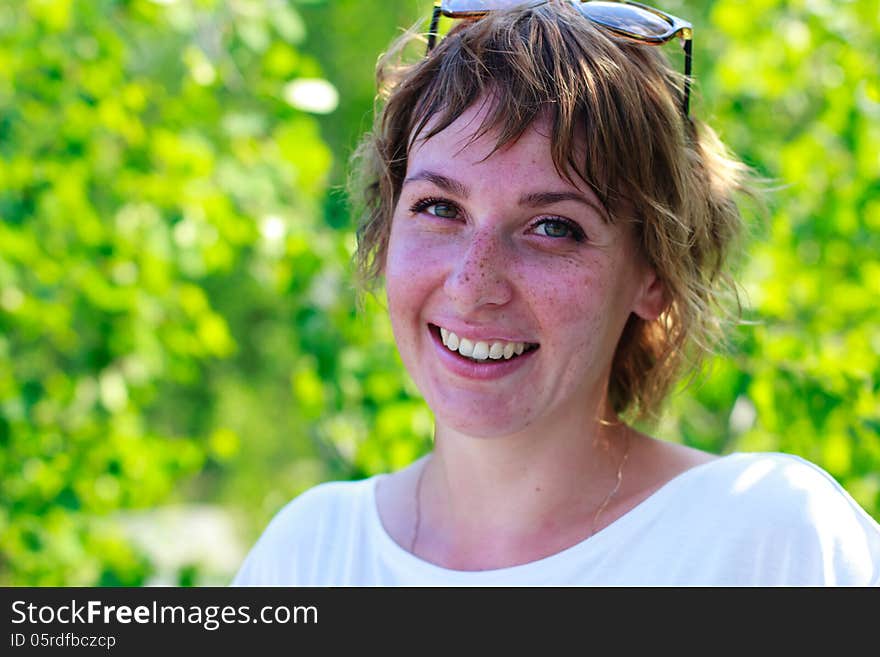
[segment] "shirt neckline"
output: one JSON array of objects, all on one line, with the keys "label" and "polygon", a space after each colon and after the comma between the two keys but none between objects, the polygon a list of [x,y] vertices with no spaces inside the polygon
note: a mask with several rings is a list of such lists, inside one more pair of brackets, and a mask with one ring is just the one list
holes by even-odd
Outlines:
[{"label": "shirt neckline", "polygon": [[614,541],[617,535],[623,533],[634,524],[638,523],[655,508],[662,507],[664,499],[674,494],[684,483],[711,468],[742,454],[735,452],[691,467],[672,478],[627,512],[592,535],[560,551],[533,561],[507,567],[483,570],[462,570],[450,569],[425,560],[411,553],[396,542],[387,531],[382,523],[377,504],[376,491],[378,482],[389,475],[385,474],[372,477],[368,491],[369,521],[373,535],[378,538],[380,551],[390,556],[396,565],[424,578],[453,584],[460,583],[479,583],[496,579],[513,580],[524,583],[533,578],[537,584],[546,583],[546,573],[552,572],[555,566],[572,561],[579,561],[589,554],[601,553],[602,546]]}]

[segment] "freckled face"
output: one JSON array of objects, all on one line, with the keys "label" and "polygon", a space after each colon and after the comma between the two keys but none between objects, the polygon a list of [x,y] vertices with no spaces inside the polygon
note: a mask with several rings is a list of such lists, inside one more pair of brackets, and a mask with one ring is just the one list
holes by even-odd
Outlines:
[{"label": "freckled face", "polygon": [[[626,221],[606,222],[601,204],[586,185],[575,186],[555,172],[545,125],[539,121],[517,141],[487,158],[495,142],[491,135],[470,142],[486,109],[477,105],[441,133],[414,146],[408,159],[407,178],[393,216],[385,269],[387,298],[392,326],[402,360],[435,415],[438,425],[475,436],[507,435],[564,418],[576,422],[590,422],[607,385],[612,357],[626,321],[632,312],[651,319],[659,312],[661,296],[654,274],[637,254]],[[444,347],[441,327],[475,343],[523,343],[522,356],[474,361]]]}]

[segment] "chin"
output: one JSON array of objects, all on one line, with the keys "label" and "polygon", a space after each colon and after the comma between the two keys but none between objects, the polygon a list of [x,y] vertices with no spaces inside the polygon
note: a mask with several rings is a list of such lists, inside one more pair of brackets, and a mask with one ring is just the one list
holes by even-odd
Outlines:
[{"label": "chin", "polygon": [[434,415],[437,426],[450,430],[460,434],[476,438],[485,439],[502,438],[519,432],[527,428],[530,422],[524,418],[518,417],[511,413],[486,414],[482,413],[477,416],[469,415],[464,416],[459,413],[447,413],[434,411]]},{"label": "chin", "polygon": [[465,423],[457,425],[446,423],[442,425],[459,434],[477,439],[484,440],[501,439],[517,432],[513,429],[509,429],[493,425],[469,423]]}]

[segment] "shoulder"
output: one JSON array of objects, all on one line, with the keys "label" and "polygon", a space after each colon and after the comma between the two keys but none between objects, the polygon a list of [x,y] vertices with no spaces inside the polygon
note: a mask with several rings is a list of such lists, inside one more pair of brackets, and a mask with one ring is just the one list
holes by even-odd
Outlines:
[{"label": "shoulder", "polygon": [[717,459],[699,467],[688,477],[692,492],[700,492],[700,506],[714,517],[716,531],[742,546],[748,545],[755,555],[768,555],[777,570],[791,570],[791,581],[798,584],[801,574],[805,583],[880,585],[880,526],[830,474],[811,462],[793,455],[777,453],[736,453]]},{"label": "shoulder", "polygon": [[733,495],[746,499],[753,497],[768,503],[768,497],[781,499],[787,505],[797,501],[834,503],[849,505],[853,503],[851,497],[830,474],[815,464],[795,455],[780,453],[749,453],[741,452],[722,457],[707,463],[705,476],[715,478]]},{"label": "shoulder", "polygon": [[327,518],[328,514],[333,516],[350,512],[355,504],[363,500],[370,495],[374,481],[372,478],[354,481],[333,481],[320,484],[305,491],[285,505],[273,518],[266,531],[282,531],[294,524],[298,526],[298,521],[312,517]]},{"label": "shoulder", "polygon": [[303,583],[305,569],[314,562],[315,555],[325,551],[333,544],[334,538],[351,534],[353,527],[363,524],[368,519],[369,507],[372,503],[375,478],[356,481],[340,481],[324,483],[307,490],[295,498],[278,511],[249,552],[234,581],[233,585],[281,585]]},{"label": "shoulder", "polygon": [[711,461],[685,474],[690,484],[729,501],[732,507],[758,507],[763,515],[782,513],[788,515],[795,512],[800,516],[815,517],[846,509],[867,515],[831,475],[816,465],[798,456],[780,453],[735,453]]}]

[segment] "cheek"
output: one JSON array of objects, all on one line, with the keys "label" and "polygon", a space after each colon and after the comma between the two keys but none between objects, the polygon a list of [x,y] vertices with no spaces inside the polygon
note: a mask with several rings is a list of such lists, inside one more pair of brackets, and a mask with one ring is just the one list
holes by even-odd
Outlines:
[{"label": "cheek", "polygon": [[541,334],[556,346],[573,354],[570,365],[575,368],[581,357],[585,358],[596,351],[613,353],[629,311],[627,293],[607,259],[598,255],[585,261],[565,263],[555,266],[551,270],[538,268],[523,274],[522,280],[529,282],[523,287],[534,314],[541,325]]},{"label": "cheek", "polygon": [[408,314],[418,313],[425,300],[439,284],[442,255],[426,241],[403,230],[392,227],[384,268],[386,292],[392,323],[397,324]]},{"label": "cheek", "polygon": [[589,323],[590,319],[601,313],[600,309],[608,295],[608,282],[602,271],[601,262],[597,260],[586,262],[554,262],[552,268],[538,261],[520,273],[520,279],[525,283],[523,289],[541,322],[558,330],[568,326],[574,330]]}]

